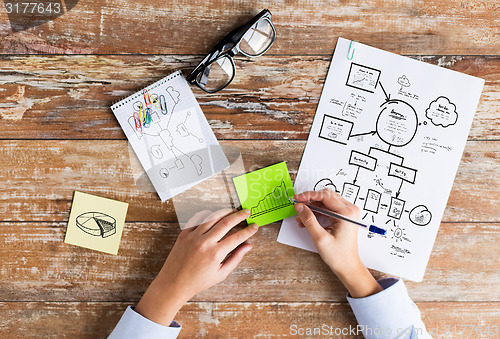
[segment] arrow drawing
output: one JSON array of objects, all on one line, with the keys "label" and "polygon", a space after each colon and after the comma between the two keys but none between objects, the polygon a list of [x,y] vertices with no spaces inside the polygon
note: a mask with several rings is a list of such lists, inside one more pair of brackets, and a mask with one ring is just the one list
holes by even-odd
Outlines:
[{"label": "arrow drawing", "polygon": [[364,133],[350,135],[348,138],[361,136],[366,135],[375,135],[377,133],[376,130],[374,131],[372,131]]},{"label": "arrow drawing", "polygon": [[383,87],[381,82],[379,81],[380,86],[386,98],[386,101],[390,101],[390,95],[388,95]]}]

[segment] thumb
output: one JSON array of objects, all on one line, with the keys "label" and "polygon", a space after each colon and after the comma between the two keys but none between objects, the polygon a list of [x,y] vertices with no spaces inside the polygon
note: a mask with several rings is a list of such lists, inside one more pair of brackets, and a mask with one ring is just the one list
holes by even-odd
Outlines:
[{"label": "thumb", "polygon": [[309,207],[304,204],[300,203],[295,205],[295,208],[302,223],[306,228],[310,234],[312,239],[315,244],[323,237],[330,234],[319,224],[316,217]]}]

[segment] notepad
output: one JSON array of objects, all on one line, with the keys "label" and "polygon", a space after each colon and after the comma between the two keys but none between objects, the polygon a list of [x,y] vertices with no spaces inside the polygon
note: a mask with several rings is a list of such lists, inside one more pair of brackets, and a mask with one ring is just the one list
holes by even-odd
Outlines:
[{"label": "notepad", "polygon": [[[339,38],[321,96],[295,182],[295,192],[326,189],[334,190],[361,209],[360,221],[387,229],[385,237],[360,230],[358,238],[360,257],[367,267],[415,281],[422,280],[455,176],[485,80],[394,54],[362,44]],[[283,222],[278,238],[278,242],[317,252],[307,230],[298,228],[294,217]]]},{"label": "notepad", "polygon": [[180,193],[227,168],[229,163],[206,119],[187,82],[181,72],[177,71],[111,106],[112,110],[138,158],[162,201],[166,200]]}]

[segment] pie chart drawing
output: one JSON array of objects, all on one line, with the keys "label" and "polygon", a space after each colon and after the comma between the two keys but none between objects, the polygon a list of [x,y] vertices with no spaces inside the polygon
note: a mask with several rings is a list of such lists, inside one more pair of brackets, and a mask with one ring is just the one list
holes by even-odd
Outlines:
[{"label": "pie chart drawing", "polygon": [[76,218],[76,225],[84,232],[93,236],[100,236],[104,238],[108,237],[116,233],[116,219],[106,214],[99,212],[87,212],[80,215]]}]

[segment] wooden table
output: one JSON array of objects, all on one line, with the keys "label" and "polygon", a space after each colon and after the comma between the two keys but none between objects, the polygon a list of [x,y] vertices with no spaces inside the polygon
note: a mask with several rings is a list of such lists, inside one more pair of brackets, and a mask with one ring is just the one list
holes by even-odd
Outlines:
[{"label": "wooden table", "polygon": [[[108,107],[115,101],[178,69],[188,72],[225,34],[264,8],[270,8],[279,38],[266,55],[257,59],[236,58],[237,75],[230,87],[214,95],[192,88],[221,144],[238,146],[248,168],[287,160],[293,177],[296,173],[337,37],[343,37],[486,79],[482,96],[423,283],[406,282],[410,294],[422,312],[425,324],[438,337],[489,338],[493,333],[468,333],[474,325],[480,330],[499,325],[500,277],[499,273],[500,185],[500,8],[497,0],[476,1],[472,0],[382,1],[297,1],[286,3],[255,1],[229,1],[89,0],[80,2],[64,16],[37,27],[13,34],[5,10],[0,10],[0,252],[1,263],[0,306],[0,333],[3,338],[48,337],[97,338],[108,335],[127,306],[136,303],[160,268],[179,232],[172,202],[161,203],[155,193],[138,190],[132,178],[126,139]],[[226,281],[197,296],[175,317],[184,327],[180,337],[288,337],[292,325],[303,328],[330,326],[341,328],[356,325],[342,286],[317,255],[276,243],[280,223],[264,227],[251,241],[255,248]],[[75,190],[128,202],[130,206],[118,256],[96,252],[63,243],[72,197]],[[466,335],[443,334],[446,326],[468,325]]]}]

